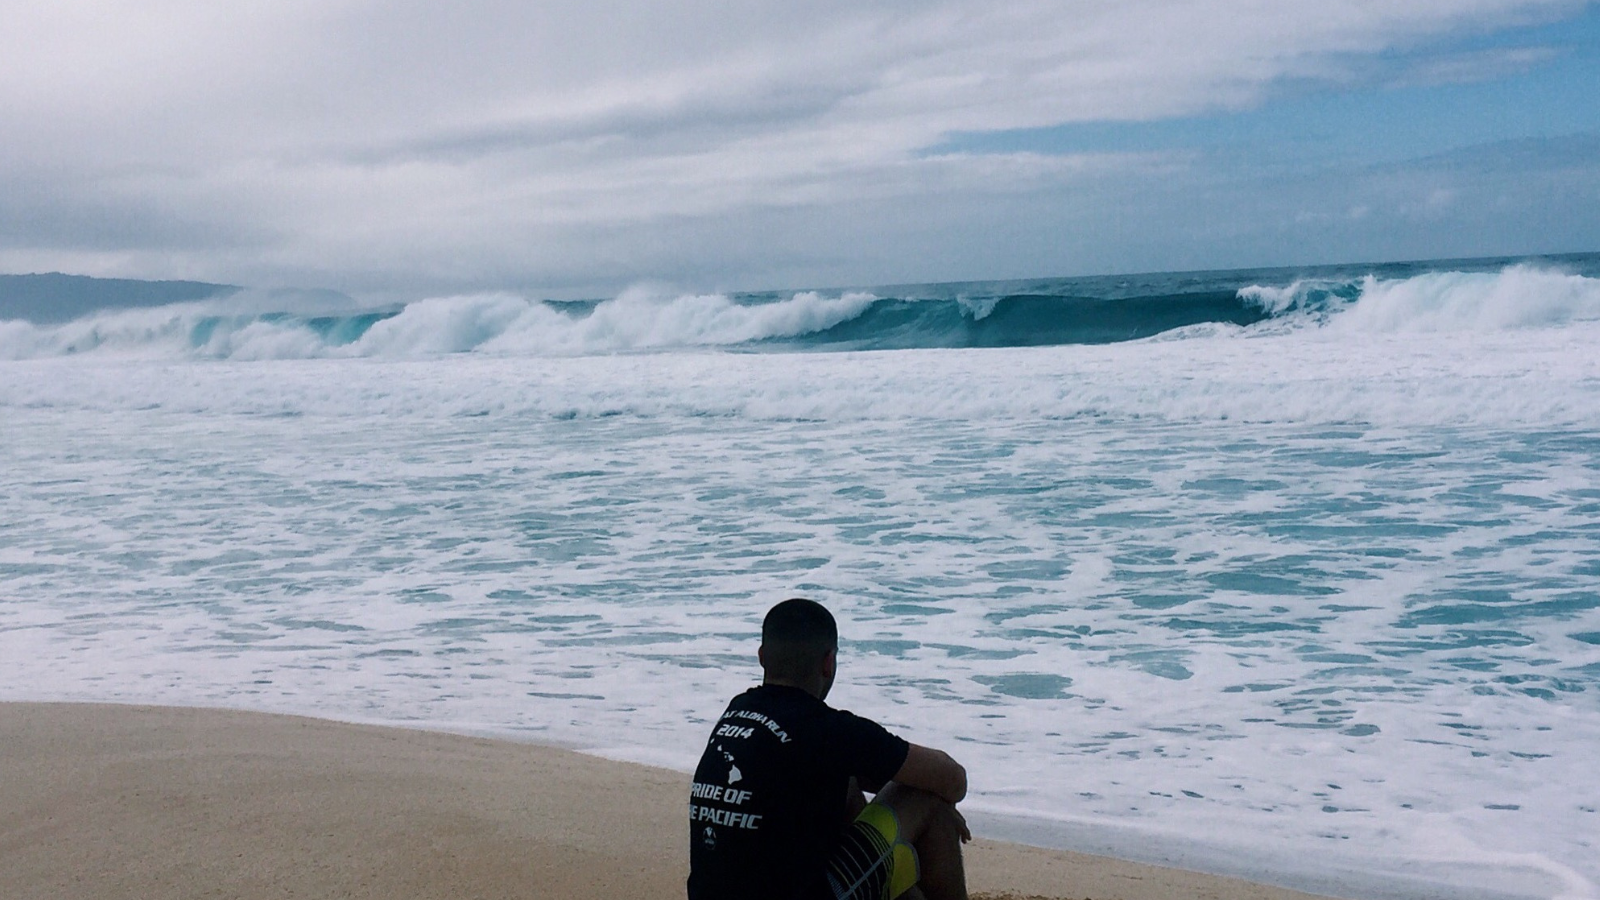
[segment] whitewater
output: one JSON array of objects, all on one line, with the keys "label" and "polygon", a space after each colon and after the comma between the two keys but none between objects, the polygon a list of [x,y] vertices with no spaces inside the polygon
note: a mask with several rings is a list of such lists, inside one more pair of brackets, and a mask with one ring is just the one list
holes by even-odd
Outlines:
[{"label": "whitewater", "polygon": [[753,654],[762,613],[788,595],[816,597],[841,620],[841,676],[829,700],[954,754],[972,772],[971,818],[980,833],[1371,897],[1600,898],[1600,496],[1600,255],[1565,258],[741,294],[635,289],[604,301],[542,302],[503,293],[338,309],[244,291],[164,306],[103,310],[66,322],[0,320],[0,699],[215,705],[518,737],[688,771],[725,699],[760,678]]}]

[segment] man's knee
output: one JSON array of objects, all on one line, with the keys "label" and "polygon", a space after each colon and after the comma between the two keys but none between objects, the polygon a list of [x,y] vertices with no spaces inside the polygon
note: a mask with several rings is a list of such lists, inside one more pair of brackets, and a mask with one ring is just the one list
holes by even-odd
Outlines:
[{"label": "man's knee", "polygon": [[875,797],[873,801],[887,806],[894,811],[905,840],[915,845],[926,837],[941,840],[948,838],[959,840],[960,820],[954,806],[935,794],[890,781]]}]

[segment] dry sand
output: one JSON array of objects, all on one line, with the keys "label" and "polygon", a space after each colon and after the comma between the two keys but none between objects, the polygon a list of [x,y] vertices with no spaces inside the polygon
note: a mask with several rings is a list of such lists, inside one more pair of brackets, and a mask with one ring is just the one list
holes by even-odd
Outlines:
[{"label": "dry sand", "polygon": [[[380,898],[387,900],[470,898],[681,898],[687,869],[687,775],[534,745],[438,733],[233,711],[70,704],[0,704],[0,897],[10,900],[73,900],[79,898]],[[1308,895],[1221,878],[1094,857],[980,840],[968,847],[969,881],[976,897],[1117,900],[1308,900]]]}]

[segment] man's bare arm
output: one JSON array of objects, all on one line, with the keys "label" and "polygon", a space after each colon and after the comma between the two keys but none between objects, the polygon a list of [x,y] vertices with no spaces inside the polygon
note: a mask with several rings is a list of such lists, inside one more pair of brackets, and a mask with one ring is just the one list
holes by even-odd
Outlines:
[{"label": "man's bare arm", "polygon": [[958,803],[965,797],[967,790],[967,778],[965,769],[945,752],[923,746],[911,744],[905,761],[893,780],[897,783],[927,791],[952,804]]}]

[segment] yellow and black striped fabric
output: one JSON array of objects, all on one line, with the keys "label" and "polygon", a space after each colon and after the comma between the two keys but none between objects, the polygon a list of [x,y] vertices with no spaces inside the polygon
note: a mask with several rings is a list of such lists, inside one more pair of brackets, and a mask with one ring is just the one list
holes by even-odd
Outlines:
[{"label": "yellow and black striped fabric", "polygon": [[829,865],[828,880],[836,900],[894,900],[916,883],[919,873],[919,863],[914,849],[902,839],[898,821],[892,809],[873,802],[867,806],[846,831]]}]

